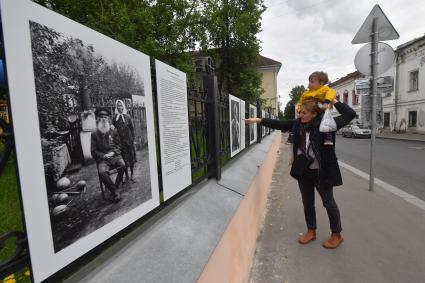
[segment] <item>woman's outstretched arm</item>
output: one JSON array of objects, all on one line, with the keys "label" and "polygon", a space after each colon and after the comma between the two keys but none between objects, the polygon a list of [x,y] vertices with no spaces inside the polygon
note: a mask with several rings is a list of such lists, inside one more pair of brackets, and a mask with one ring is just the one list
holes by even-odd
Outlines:
[{"label": "woman's outstretched arm", "polygon": [[291,120],[283,121],[275,119],[265,118],[247,118],[249,119],[244,119],[244,120],[246,124],[250,124],[259,123],[260,125],[268,127],[274,129],[280,130],[284,132],[289,131],[291,131],[295,120]]}]

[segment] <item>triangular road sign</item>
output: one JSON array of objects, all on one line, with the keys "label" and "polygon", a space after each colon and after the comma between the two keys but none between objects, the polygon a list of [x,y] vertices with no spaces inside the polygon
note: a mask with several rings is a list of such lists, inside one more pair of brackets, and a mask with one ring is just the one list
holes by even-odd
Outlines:
[{"label": "triangular road sign", "polygon": [[371,38],[373,19],[377,18],[378,41],[381,41],[397,39],[400,37],[398,33],[395,29],[382,10],[379,5],[375,5],[370,13],[360,28],[352,41],[352,44],[356,44],[372,42],[372,36]]}]

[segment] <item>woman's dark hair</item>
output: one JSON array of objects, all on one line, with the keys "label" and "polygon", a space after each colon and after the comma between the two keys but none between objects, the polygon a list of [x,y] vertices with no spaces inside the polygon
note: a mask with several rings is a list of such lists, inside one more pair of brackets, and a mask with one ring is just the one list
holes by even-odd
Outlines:
[{"label": "woman's dark hair", "polygon": [[323,109],[319,107],[318,102],[317,100],[309,99],[308,99],[304,101],[301,107],[308,111],[309,112],[313,113],[317,113],[317,115],[319,115],[323,113]]}]

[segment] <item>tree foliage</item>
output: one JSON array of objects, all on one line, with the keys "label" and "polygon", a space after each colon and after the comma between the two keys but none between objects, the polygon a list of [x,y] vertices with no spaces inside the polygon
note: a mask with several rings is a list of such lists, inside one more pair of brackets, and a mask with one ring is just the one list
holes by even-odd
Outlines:
[{"label": "tree foliage", "polygon": [[302,85],[300,85],[293,88],[292,89],[289,95],[291,99],[287,104],[284,111],[283,118],[287,120],[290,119],[294,119],[295,117],[295,107],[299,100],[303,92],[306,90],[304,86]]},{"label": "tree foliage", "polygon": [[252,103],[260,96],[263,91],[261,87],[261,74],[255,70],[255,65],[260,48],[260,43],[256,36],[261,29],[261,16],[265,9],[262,0],[125,0],[33,0],[38,3],[121,42],[129,46],[178,68],[185,72],[193,79],[193,71],[192,62],[189,51],[193,51],[200,48],[206,53],[211,55],[218,64],[217,72],[220,90],[227,91]]},{"label": "tree foliage", "polygon": [[279,120],[283,120],[285,119],[284,117],[284,113],[281,109],[281,107],[282,103],[280,102],[278,102],[278,118]]},{"label": "tree foliage", "polygon": [[204,9],[202,14],[203,18],[203,33],[200,37],[200,44],[203,50],[210,50],[210,53],[217,63],[217,72],[219,83],[219,89],[229,92],[252,103],[256,101],[263,92],[261,85],[262,76],[255,68],[260,49],[260,42],[256,36],[261,30],[261,15],[266,10],[262,0],[250,0],[246,1],[236,0],[203,0]]},{"label": "tree foliage", "polygon": [[181,69],[187,72],[191,70],[189,56],[184,52],[194,48],[197,40],[196,29],[199,18],[197,9],[199,1],[177,0],[165,0],[159,1],[135,0],[33,0],[36,2],[125,44],[131,47]]}]

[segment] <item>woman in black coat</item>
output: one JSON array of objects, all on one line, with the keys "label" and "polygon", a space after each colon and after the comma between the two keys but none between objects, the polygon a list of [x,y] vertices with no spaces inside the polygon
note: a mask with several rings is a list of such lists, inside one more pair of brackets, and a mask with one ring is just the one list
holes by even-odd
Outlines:
[{"label": "woman in black coat", "polygon": [[[306,244],[316,239],[316,216],[314,202],[314,187],[318,190],[329,218],[332,233],[330,238],[322,245],[326,248],[337,248],[343,240],[339,209],[333,197],[333,187],[342,185],[342,180],[340,171],[335,152],[335,146],[328,146],[324,145],[324,140],[325,134],[319,131],[320,123],[323,115],[323,111],[315,100],[306,100],[301,107],[299,118],[294,120],[284,121],[262,118],[252,118],[244,120],[247,124],[258,123],[265,126],[285,132],[290,130],[294,135],[294,144],[293,148],[295,159],[297,155],[308,152],[313,161],[305,171],[299,177],[291,169],[291,176],[297,179],[302,197],[307,228],[307,232],[301,235],[298,240],[300,244]],[[355,111],[345,104],[334,100],[333,102],[335,107],[341,115],[335,118],[338,130],[346,125],[357,116]],[[335,140],[335,131],[332,138]]]}]

